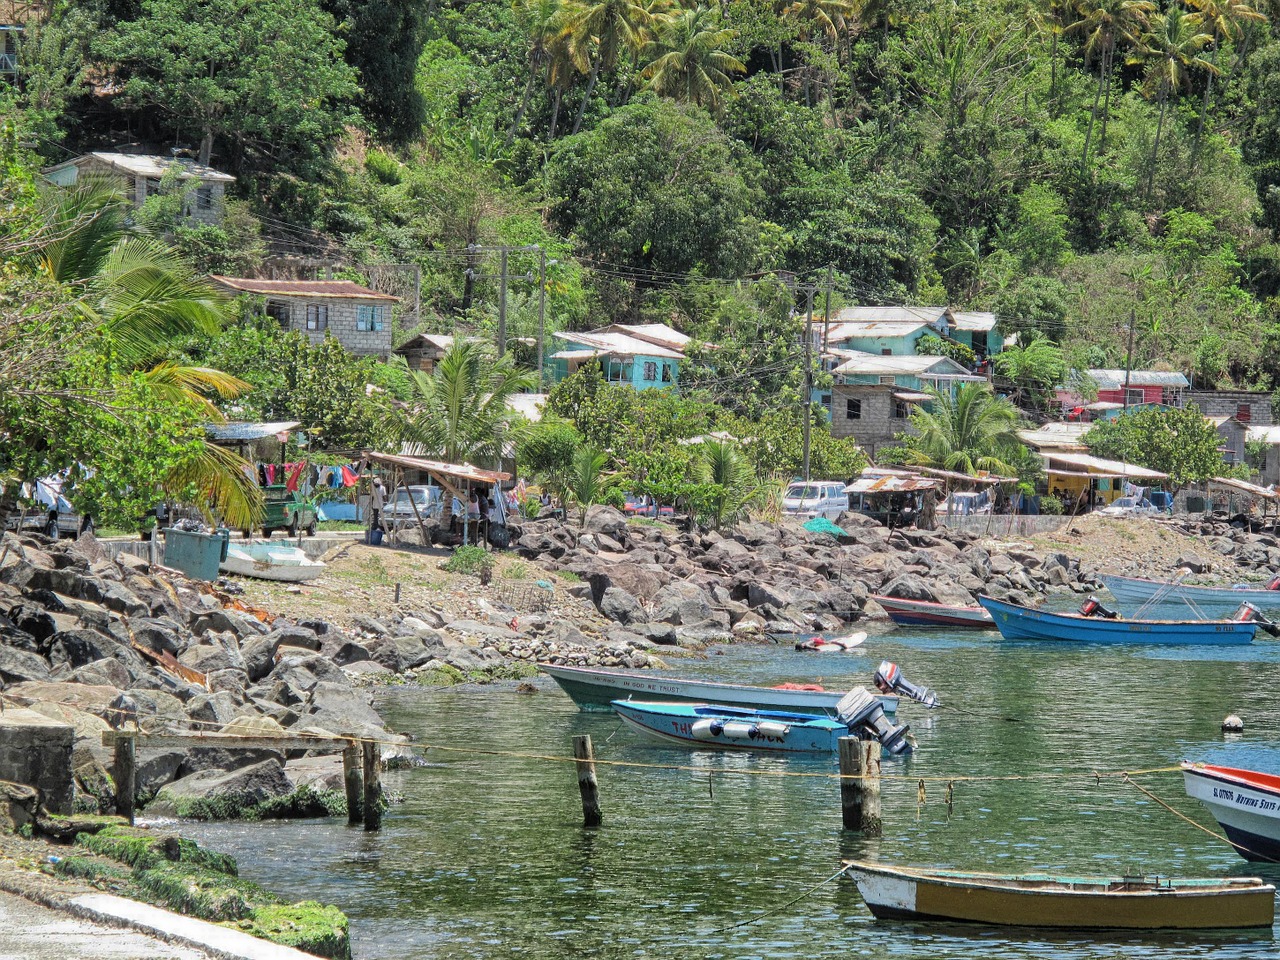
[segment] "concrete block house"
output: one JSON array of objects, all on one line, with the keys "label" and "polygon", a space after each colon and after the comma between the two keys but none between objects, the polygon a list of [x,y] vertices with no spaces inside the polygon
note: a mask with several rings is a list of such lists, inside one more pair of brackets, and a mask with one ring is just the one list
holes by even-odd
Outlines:
[{"label": "concrete block house", "polygon": [[598,365],[608,382],[632,385],[636,389],[672,387],[678,385],[679,367],[691,338],[664,324],[614,324],[584,333],[562,332],[555,334],[550,358],[553,378],[557,383],[587,365]]},{"label": "concrete block house", "polygon": [[134,206],[141,207],[148,197],[158,191],[163,176],[176,169],[184,185],[194,182],[195,186],[189,198],[186,213],[192,220],[208,224],[217,224],[223,217],[225,189],[236,180],[234,176],[185,160],[155,156],[94,152],[44,169],[43,174],[50,182],[62,187],[73,186],[84,178],[100,177],[120,181]]},{"label": "concrete block house", "polygon": [[246,295],[257,298],[263,312],[277,320],[283,329],[302,333],[317,345],[329,334],[354,354],[387,357],[392,349],[392,309],[399,299],[349,281],[323,281],[263,280],[212,275],[210,279],[231,295]]}]

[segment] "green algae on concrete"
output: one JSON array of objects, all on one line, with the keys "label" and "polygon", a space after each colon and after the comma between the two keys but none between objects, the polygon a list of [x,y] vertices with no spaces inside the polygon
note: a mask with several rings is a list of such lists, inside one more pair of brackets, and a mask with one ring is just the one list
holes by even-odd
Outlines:
[{"label": "green algae on concrete", "polygon": [[295,904],[267,905],[256,908],[250,917],[235,924],[236,928],[264,939],[320,956],[347,960],[349,956],[349,920],[338,908],[308,901]]},{"label": "green algae on concrete", "polygon": [[174,812],[179,818],[197,820],[234,820],[255,821],[267,819],[330,817],[345,817],[347,813],[345,794],[339,791],[319,790],[308,784],[304,784],[288,795],[250,803],[243,797],[228,795],[180,799],[173,802]]}]

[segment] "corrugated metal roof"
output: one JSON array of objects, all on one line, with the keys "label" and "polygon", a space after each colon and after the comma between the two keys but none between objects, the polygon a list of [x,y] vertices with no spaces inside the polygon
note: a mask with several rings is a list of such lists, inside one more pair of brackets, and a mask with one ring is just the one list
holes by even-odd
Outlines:
[{"label": "corrugated metal roof", "polygon": [[374,451],[364,451],[363,456],[372,461],[420,470],[466,481],[477,481],[493,483],[509,480],[511,475],[504,472],[485,470],[466,464],[453,464],[411,456],[387,454]]},{"label": "corrugated metal roof", "polygon": [[95,160],[128,174],[145,178],[160,179],[175,165],[179,168],[180,179],[197,179],[214,182],[235,182],[235,177],[212,168],[189,161],[155,155],[134,155],[106,152],[94,152],[44,169],[45,174],[71,166],[82,166],[91,160]]},{"label": "corrugated metal roof", "polygon": [[1110,460],[1080,453],[1070,453],[1050,450],[1041,452],[1041,456],[1052,463],[1064,463],[1070,466],[1082,468],[1091,473],[1113,476],[1146,479],[1167,479],[1168,475],[1161,472],[1122,462]]},{"label": "corrugated metal roof", "polygon": [[[1157,386],[1189,388],[1189,382],[1181,372],[1151,371],[1133,370],[1127,374],[1129,387]],[[1126,380],[1125,370],[1107,369],[1089,369],[1084,372],[1102,389],[1118,389],[1124,387]]]},{"label": "corrugated metal roof", "polygon": [[938,481],[915,476],[911,477],[889,476],[860,478],[844,488],[846,493],[885,493],[908,492],[930,489],[936,489],[939,485]]},{"label": "corrugated metal roof", "polygon": [[398,298],[372,290],[350,281],[303,281],[261,280],[249,278],[235,278],[211,274],[209,278],[231,289],[263,296],[292,296],[314,298],[355,299],[398,302]]},{"label": "corrugated metal roof", "polygon": [[225,441],[249,441],[266,438],[285,431],[294,429],[300,426],[299,422],[290,421],[286,422],[230,422],[223,424],[209,424],[205,426],[206,431],[214,440]]},{"label": "corrugated metal roof", "polygon": [[657,344],[682,352],[692,338],[667,325],[656,323],[652,324],[613,324],[605,328],[604,331],[620,332],[640,340]]},{"label": "corrugated metal roof", "polygon": [[921,355],[887,356],[849,350],[851,358],[835,368],[832,373],[854,375],[902,374],[917,375],[925,373],[979,380],[983,378],[972,375],[960,364],[946,357]]},{"label": "corrugated metal roof", "polygon": [[606,355],[609,351],[592,349],[585,350],[565,350],[556,352],[551,355],[551,359],[576,360],[583,360]]},{"label": "corrugated metal roof", "polygon": [[986,312],[953,312],[954,321],[953,326],[954,330],[975,331],[992,331],[996,325],[998,319],[994,313]]},{"label": "corrugated metal roof", "polygon": [[1270,487],[1263,487],[1231,478],[1213,478],[1208,482],[1212,484],[1225,486],[1239,490],[1248,494],[1269,500],[1280,500],[1280,494]]},{"label": "corrugated metal roof", "polygon": [[859,337],[903,337],[925,328],[934,329],[928,321],[911,320],[913,321],[842,321],[832,325],[828,335],[828,342],[836,343]]},{"label": "corrugated metal roof", "polygon": [[633,357],[639,355],[678,360],[684,358],[681,352],[636,338],[623,333],[605,330],[586,333],[577,333],[561,332],[556,335],[561,339],[571,343],[577,343],[608,354],[627,357]]},{"label": "corrugated metal roof", "polygon": [[935,324],[947,317],[949,308],[933,306],[880,305],[857,305],[841,309],[833,319],[839,323],[850,322],[889,321]]},{"label": "corrugated metal roof", "polygon": [[903,391],[893,393],[894,397],[901,400],[911,402],[926,402],[934,399],[932,395],[926,393],[910,392]]},{"label": "corrugated metal roof", "polygon": [[1021,430],[1017,432],[1018,437],[1027,445],[1040,449],[1068,449],[1083,450],[1088,449],[1080,442],[1082,436],[1091,428],[1093,424],[1057,422],[1046,424],[1035,430]]},{"label": "corrugated metal roof", "polygon": [[1248,441],[1263,442],[1267,444],[1274,445],[1280,444],[1280,425],[1273,426],[1252,426],[1248,428],[1246,438]]},{"label": "corrugated metal roof", "polygon": [[506,402],[506,407],[520,413],[533,423],[541,419],[543,409],[549,396],[544,393],[518,393],[509,395]]}]

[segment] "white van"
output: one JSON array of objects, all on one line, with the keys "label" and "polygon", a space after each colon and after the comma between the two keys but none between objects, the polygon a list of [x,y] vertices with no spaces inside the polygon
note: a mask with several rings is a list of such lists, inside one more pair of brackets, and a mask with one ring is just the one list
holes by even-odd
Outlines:
[{"label": "white van", "polygon": [[833,521],[839,514],[849,509],[849,499],[845,491],[845,483],[837,481],[797,481],[790,484],[785,492],[783,502],[784,511],[788,514],[806,519],[822,516]]}]

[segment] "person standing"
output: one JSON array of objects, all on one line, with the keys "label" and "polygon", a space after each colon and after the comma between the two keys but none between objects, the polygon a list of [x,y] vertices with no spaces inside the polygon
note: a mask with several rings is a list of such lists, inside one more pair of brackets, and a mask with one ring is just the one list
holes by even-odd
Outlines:
[{"label": "person standing", "polygon": [[375,477],[372,484],[370,499],[370,531],[382,529],[382,515],[385,503],[385,490],[381,478]]}]

